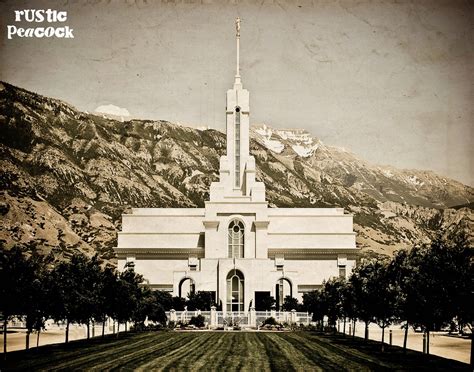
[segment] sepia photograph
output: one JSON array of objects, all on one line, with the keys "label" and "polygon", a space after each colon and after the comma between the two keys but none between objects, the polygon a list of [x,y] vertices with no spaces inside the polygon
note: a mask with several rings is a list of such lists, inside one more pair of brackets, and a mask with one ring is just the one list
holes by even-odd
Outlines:
[{"label": "sepia photograph", "polygon": [[283,371],[474,370],[474,277],[474,3],[463,0],[1,0],[0,7],[0,301],[1,340],[0,371],[32,370]]}]

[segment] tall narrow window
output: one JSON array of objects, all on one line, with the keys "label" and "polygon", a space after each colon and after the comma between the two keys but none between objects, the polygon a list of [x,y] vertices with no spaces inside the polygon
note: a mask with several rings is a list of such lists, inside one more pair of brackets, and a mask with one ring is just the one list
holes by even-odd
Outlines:
[{"label": "tall narrow window", "polygon": [[242,273],[238,270],[234,269],[228,273],[227,278],[227,303],[226,310],[229,312],[240,312],[244,311],[244,277]]},{"label": "tall narrow window", "polygon": [[285,298],[286,297],[288,296],[293,297],[292,288],[292,284],[289,279],[285,278],[281,278],[277,281],[276,288],[276,306],[278,310],[282,310]]},{"label": "tall narrow window", "polygon": [[234,135],[235,141],[235,160],[235,187],[240,187],[240,108],[236,106],[235,113],[235,137]]},{"label": "tall narrow window", "polygon": [[243,258],[244,248],[244,226],[242,222],[238,220],[234,220],[229,224],[228,231],[228,258]]},{"label": "tall narrow window", "polygon": [[346,276],[346,266],[339,266],[339,276],[340,278],[344,278],[345,280]]}]

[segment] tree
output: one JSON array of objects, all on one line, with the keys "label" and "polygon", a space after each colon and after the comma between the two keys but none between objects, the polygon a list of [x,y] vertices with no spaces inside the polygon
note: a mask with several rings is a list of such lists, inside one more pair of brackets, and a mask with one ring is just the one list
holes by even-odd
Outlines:
[{"label": "tree", "polygon": [[90,259],[86,258],[83,267],[81,267],[82,272],[78,273],[83,280],[83,284],[80,292],[82,295],[82,317],[78,317],[81,323],[86,324],[87,328],[87,339],[90,339],[90,325],[98,311],[99,300],[98,298],[101,288],[100,281],[102,278],[102,270],[100,266],[98,255],[96,254]]},{"label": "tree", "polygon": [[210,291],[200,291],[188,294],[188,300],[185,304],[188,306],[188,310],[198,310],[209,311],[211,307],[215,305],[215,296],[214,292]]},{"label": "tree", "polygon": [[255,306],[258,312],[259,311],[270,311],[275,306],[276,302],[275,298],[268,293],[264,293],[257,299],[256,300]]},{"label": "tree", "polygon": [[49,295],[50,284],[48,279],[49,277],[46,268],[46,264],[44,260],[41,256],[31,256],[32,268],[34,271],[34,279],[24,289],[23,298],[26,305],[23,314],[25,319],[27,332],[26,333],[26,349],[29,350],[30,340],[30,335],[33,331],[37,331],[37,340],[36,345],[39,346],[39,341],[40,333],[45,327],[45,322],[49,315],[49,304],[52,299]]},{"label": "tree", "polygon": [[4,358],[6,358],[7,352],[7,333],[8,321],[16,316],[20,317],[28,313],[32,302],[30,294],[32,293],[32,287],[36,285],[37,277],[37,262],[32,258],[27,258],[23,253],[19,247],[15,247],[10,250],[5,250],[2,244],[0,248],[0,308],[3,318],[3,346]]},{"label": "tree", "polygon": [[106,265],[100,272],[99,280],[95,289],[95,294],[94,296],[96,303],[93,316],[95,321],[98,321],[102,323],[102,338],[105,334],[105,325],[107,318],[114,313],[115,306],[119,288],[117,272],[112,266]]},{"label": "tree", "polygon": [[321,299],[325,304],[325,313],[328,317],[328,325],[336,329],[336,321],[343,315],[342,308],[342,289],[345,284],[345,279],[337,278],[334,277],[325,282],[323,286]]},{"label": "tree", "polygon": [[53,286],[51,290],[52,295],[55,300],[51,304],[51,315],[55,321],[66,321],[65,343],[69,342],[69,328],[71,323],[77,323],[88,324],[94,313],[93,304],[93,295],[90,289],[95,280],[90,277],[91,262],[84,254],[75,253],[69,262],[61,262],[55,266],[51,273],[52,282]]},{"label": "tree", "polygon": [[403,348],[406,353],[408,333],[409,326],[415,323],[416,304],[417,300],[415,292],[412,290],[416,284],[412,281],[417,279],[411,274],[418,268],[411,266],[415,262],[412,258],[418,254],[418,248],[416,247],[410,252],[405,249],[396,252],[388,267],[389,274],[392,278],[392,284],[397,292],[398,296],[394,311],[394,315],[400,320],[405,321],[405,327]]},{"label": "tree", "polygon": [[141,296],[141,292],[140,285],[143,281],[143,277],[134,271],[133,266],[120,273],[118,278],[116,295],[113,302],[112,317],[117,321],[118,325],[117,338],[118,336],[120,324],[130,321],[136,312],[138,303]]},{"label": "tree", "polygon": [[7,350],[7,331],[8,321],[17,316],[24,315],[28,310],[29,300],[24,295],[28,290],[36,279],[35,265],[32,259],[25,257],[19,247],[15,247],[10,250],[5,250],[2,244],[0,254],[0,310],[3,316],[4,348],[4,357],[6,360]]},{"label": "tree", "polygon": [[354,290],[350,281],[346,281],[344,286],[342,287],[341,292],[342,301],[341,306],[342,314],[344,318],[344,328],[343,332],[345,335],[346,322],[346,318],[349,318],[350,321],[352,321],[352,336],[355,337],[355,328],[357,317],[356,301],[355,297]]},{"label": "tree", "polygon": [[163,308],[164,310],[168,311],[172,309],[173,307],[173,298],[170,292],[159,290],[157,290],[152,292],[155,298],[155,301],[160,304]]},{"label": "tree", "polygon": [[149,287],[145,286],[140,289],[138,294],[136,308],[133,314],[132,318],[135,323],[135,328],[144,328],[144,323],[146,319],[165,326],[167,318],[163,302],[168,302],[168,307],[172,296],[167,293],[168,296],[162,294],[166,293],[162,291],[152,291]]},{"label": "tree", "polygon": [[153,305],[150,310],[148,317],[152,322],[158,323],[164,326],[167,320],[166,309],[170,310],[171,296],[168,292],[160,291],[153,291],[152,293],[153,301]]},{"label": "tree", "polygon": [[364,259],[353,271],[349,279],[352,287],[355,301],[355,307],[358,319],[362,320],[365,324],[365,340],[368,341],[368,327],[370,323],[374,321],[373,306],[374,302],[377,301],[377,285],[373,279],[371,278],[378,265],[378,258]]},{"label": "tree", "polygon": [[380,259],[375,263],[373,265],[373,270],[369,278],[372,289],[376,294],[372,303],[372,313],[375,321],[382,330],[381,348],[384,352],[384,344],[385,328],[391,324],[396,320],[397,310],[397,300],[399,296],[398,286],[395,283],[395,277],[389,269],[389,259]]},{"label": "tree", "polygon": [[455,238],[449,241],[438,236],[431,244],[413,248],[410,252],[408,258],[411,266],[416,269],[411,270],[407,279],[411,285],[407,289],[407,297],[409,301],[410,311],[414,324],[423,326],[427,336],[427,353],[429,353],[429,339],[431,331],[439,328],[460,314],[469,314],[469,301],[465,302],[473,291],[472,277],[473,272],[472,261],[472,249],[465,238]]},{"label": "tree", "polygon": [[326,303],[321,289],[320,289],[305,293],[303,296],[303,306],[308,311],[312,313],[312,320],[317,321],[320,325],[322,330],[324,316],[327,312],[327,303]]},{"label": "tree", "polygon": [[186,300],[183,298],[178,296],[174,296],[173,298],[172,296],[172,303],[171,308],[177,311],[183,311],[185,306],[186,306]]},{"label": "tree", "polygon": [[288,295],[289,296],[285,296],[284,301],[282,307],[283,310],[285,311],[298,310],[300,307],[300,305],[297,299],[292,297]]}]

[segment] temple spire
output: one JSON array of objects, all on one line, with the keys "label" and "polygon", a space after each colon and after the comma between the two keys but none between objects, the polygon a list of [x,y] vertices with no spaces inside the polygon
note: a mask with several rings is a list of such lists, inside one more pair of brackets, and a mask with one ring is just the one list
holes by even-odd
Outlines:
[{"label": "temple spire", "polygon": [[236,29],[236,72],[234,85],[235,84],[241,85],[240,72],[240,24],[241,20],[238,16],[235,21]]}]

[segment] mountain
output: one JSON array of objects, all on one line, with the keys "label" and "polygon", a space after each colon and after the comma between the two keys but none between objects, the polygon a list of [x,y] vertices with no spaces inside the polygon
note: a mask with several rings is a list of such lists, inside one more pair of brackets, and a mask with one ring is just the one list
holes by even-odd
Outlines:
[{"label": "mountain", "polygon": [[[165,121],[135,120],[123,122],[82,112],[59,100],[46,97],[1,82],[0,87],[0,188],[1,192],[0,211],[1,218],[0,241],[8,248],[16,244],[43,254],[51,254],[58,259],[68,258],[76,249],[91,254],[98,251],[104,259],[113,261],[116,241],[122,213],[132,207],[202,207],[207,198],[210,183],[218,178],[219,157],[225,153],[225,135],[218,131],[192,129]],[[472,233],[474,192],[473,188],[429,171],[405,170],[371,165],[345,150],[325,145],[306,131],[294,129],[273,129],[265,124],[252,127],[251,151],[257,162],[257,178],[266,183],[268,200],[271,207],[343,207],[354,216],[357,243],[366,251],[390,254],[396,249],[431,239],[439,231],[452,235],[462,230]]]}]

